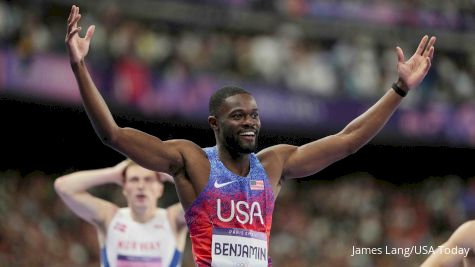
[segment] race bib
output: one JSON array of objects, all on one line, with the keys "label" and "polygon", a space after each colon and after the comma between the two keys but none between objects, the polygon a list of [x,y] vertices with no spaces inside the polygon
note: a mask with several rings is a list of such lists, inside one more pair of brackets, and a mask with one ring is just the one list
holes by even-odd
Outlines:
[{"label": "race bib", "polygon": [[265,233],[244,229],[225,228],[213,228],[212,245],[212,267],[248,267],[250,266],[263,267],[268,267],[268,259],[267,236]]},{"label": "race bib", "polygon": [[130,256],[118,255],[117,262],[117,267],[162,267],[162,261],[160,257],[156,257],[136,256]]}]

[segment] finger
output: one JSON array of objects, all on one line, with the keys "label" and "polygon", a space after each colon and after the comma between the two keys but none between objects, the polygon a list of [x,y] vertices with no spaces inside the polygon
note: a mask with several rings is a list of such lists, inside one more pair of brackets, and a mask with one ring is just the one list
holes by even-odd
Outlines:
[{"label": "finger", "polygon": [[405,62],[405,58],[404,54],[402,50],[398,45],[396,48],[397,58],[398,56],[398,61],[399,63],[403,63]]},{"label": "finger", "polygon": [[81,14],[77,13],[75,17],[72,22],[72,23],[76,24],[73,26],[77,27],[77,24],[81,17]]},{"label": "finger", "polygon": [[70,31],[68,31],[69,33],[72,29],[77,28],[77,23],[81,17],[80,13],[78,16],[77,14],[76,18],[75,16],[71,22],[68,26],[68,30]]},{"label": "finger", "polygon": [[67,39],[66,41],[70,40],[73,36],[81,31],[81,27],[78,27],[74,29],[68,34]]},{"label": "finger", "polygon": [[434,53],[435,49],[434,46],[432,46],[429,51],[429,55],[428,56],[430,59],[431,61],[433,58]]},{"label": "finger", "polygon": [[435,37],[431,37],[424,51],[423,56],[428,56],[430,52],[430,51],[434,44],[436,40],[436,38]]},{"label": "finger", "polygon": [[85,39],[88,41],[91,41],[92,38],[95,30],[95,25],[91,25],[88,29],[86,33]]},{"label": "finger", "polygon": [[74,5],[73,7],[74,7],[73,15],[72,19],[76,16],[78,12],[77,13],[77,9],[78,7]]},{"label": "finger", "polygon": [[69,25],[69,21],[70,22],[73,15],[75,5],[74,7],[74,4],[71,8],[71,10],[67,21]]},{"label": "finger", "polygon": [[427,57],[425,60],[425,65],[423,69],[424,77],[427,74],[431,66],[431,62],[429,58]]},{"label": "finger", "polygon": [[419,55],[423,55],[422,54],[426,46],[427,40],[428,40],[428,36],[426,34],[421,40],[417,49],[415,53],[415,54]]},{"label": "finger", "polygon": [[[74,21],[77,17],[79,14],[79,7],[75,6],[74,7],[74,14],[72,19],[72,23],[74,23]],[[74,26],[77,27],[77,25]]]},{"label": "finger", "polygon": [[76,14],[74,18],[72,20],[70,24],[73,24],[78,22],[81,17],[81,14]]}]

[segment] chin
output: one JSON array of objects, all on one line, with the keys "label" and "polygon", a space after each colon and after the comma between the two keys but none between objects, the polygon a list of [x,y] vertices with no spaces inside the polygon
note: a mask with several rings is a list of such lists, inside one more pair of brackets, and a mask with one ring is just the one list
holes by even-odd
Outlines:
[{"label": "chin", "polygon": [[247,142],[243,142],[240,140],[238,140],[238,136],[237,138],[231,139],[231,138],[227,140],[227,142],[226,147],[227,147],[229,151],[234,151],[232,152],[246,154],[255,152],[256,148],[256,142],[251,143]]},{"label": "chin", "polygon": [[136,203],[132,206],[136,209],[142,209],[140,210],[146,209],[150,206],[149,205],[148,203]]},{"label": "chin", "polygon": [[255,145],[249,146],[242,146],[242,144],[239,148],[240,151],[238,152],[243,153],[251,153],[255,152],[256,147]]}]

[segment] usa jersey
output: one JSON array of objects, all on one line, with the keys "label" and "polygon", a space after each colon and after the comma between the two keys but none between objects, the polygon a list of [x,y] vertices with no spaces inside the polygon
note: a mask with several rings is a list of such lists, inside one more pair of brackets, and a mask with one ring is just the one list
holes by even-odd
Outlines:
[{"label": "usa jersey", "polygon": [[175,235],[172,230],[169,222],[166,209],[158,208],[154,218],[145,223],[140,223],[132,220],[130,208],[121,208],[116,213],[108,226],[105,245],[101,250],[101,267],[176,267],[180,266],[181,253],[177,248]]},{"label": "usa jersey", "polygon": [[188,209],[184,215],[189,229],[193,254],[196,265],[200,267],[205,266],[233,267],[238,266],[246,267],[251,266],[272,266],[268,253],[268,247],[275,199],[266,172],[254,153],[250,154],[250,171],[246,177],[239,176],[227,169],[219,159],[216,146],[204,149],[210,162],[210,174],[207,185]]}]

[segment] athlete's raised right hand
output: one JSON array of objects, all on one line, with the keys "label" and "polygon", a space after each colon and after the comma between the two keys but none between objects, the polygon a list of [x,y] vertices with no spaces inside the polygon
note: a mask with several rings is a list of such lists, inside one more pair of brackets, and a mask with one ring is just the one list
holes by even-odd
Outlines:
[{"label": "athlete's raised right hand", "polygon": [[79,35],[80,30],[81,32],[81,27],[78,27],[78,22],[82,15],[79,12],[79,7],[73,5],[68,19],[67,31],[66,35],[65,40],[68,50],[71,64],[76,64],[82,61],[88,53],[90,42],[93,36],[95,27],[94,25],[90,26],[87,31],[86,35],[83,39]]}]

